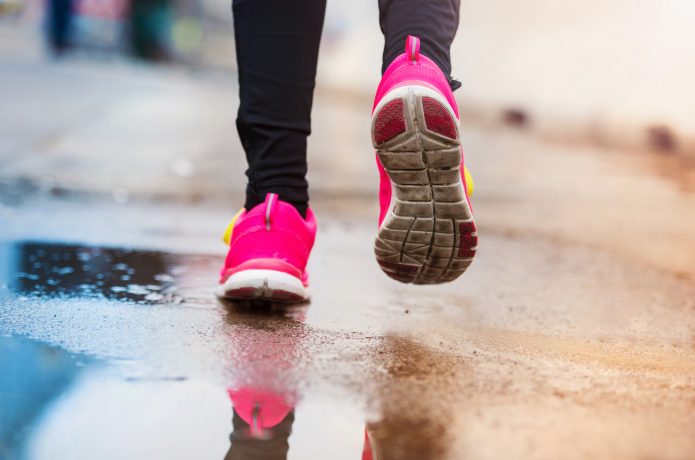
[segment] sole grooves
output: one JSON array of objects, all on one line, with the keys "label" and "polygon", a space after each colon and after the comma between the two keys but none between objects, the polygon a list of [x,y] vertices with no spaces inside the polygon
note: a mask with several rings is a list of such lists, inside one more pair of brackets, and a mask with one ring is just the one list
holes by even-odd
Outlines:
[{"label": "sole grooves", "polygon": [[393,184],[392,209],[383,221],[376,238],[374,251],[380,267],[389,277],[405,283],[422,284],[438,284],[455,280],[467,269],[476,253],[477,245],[477,232],[463,186],[461,175],[461,150],[456,120],[441,102],[432,97],[416,93],[412,88],[407,94],[386,103],[373,115],[373,142],[380,160]]}]

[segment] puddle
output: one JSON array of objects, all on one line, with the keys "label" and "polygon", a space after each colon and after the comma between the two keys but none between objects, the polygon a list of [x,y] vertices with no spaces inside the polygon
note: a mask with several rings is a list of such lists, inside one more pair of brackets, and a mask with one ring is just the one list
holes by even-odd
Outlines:
[{"label": "puddle", "polygon": [[88,357],[73,353],[32,340],[16,336],[0,336],[0,411],[0,457],[4,459],[25,458],[23,450],[32,427],[54,400],[60,396],[93,361]]},{"label": "puddle", "polygon": [[1,336],[0,341],[0,369],[3,377],[0,381],[0,457],[5,460],[92,459],[124,459],[212,458],[241,460],[266,459],[313,459],[316,452],[329,453],[336,459],[361,458],[364,424],[362,414],[346,403],[328,402],[335,413],[326,413],[326,401],[308,398],[290,403],[289,395],[269,392],[252,387],[230,388],[199,380],[162,381],[121,379],[91,358],[18,336]]},{"label": "puddle", "polygon": [[[272,342],[254,340],[259,330],[251,328],[241,340],[251,345],[238,365],[245,366],[245,386],[227,386],[196,376],[173,378],[133,378],[114,370],[113,364],[19,336],[0,336],[0,458],[5,460],[102,459],[187,459],[210,458],[241,460],[267,459],[271,460],[329,458],[337,460],[362,458],[362,451],[370,446],[363,412],[348,399],[343,400],[292,390],[283,391],[282,376],[292,359],[278,365],[265,350]],[[261,366],[264,376],[248,379],[249,369],[258,368],[258,356],[269,359]],[[264,378],[273,380],[276,384],[269,384]],[[272,322],[277,316],[265,318]]]},{"label": "puddle", "polygon": [[[373,351],[384,344],[379,338],[359,333],[318,328],[305,322],[309,305],[281,309],[217,302],[209,291],[209,280],[215,279],[218,259],[213,257],[30,241],[0,246],[5,256],[0,271],[3,294],[0,299],[0,402],[0,457],[10,460],[99,459],[187,459],[214,458],[234,460],[273,459],[407,459],[442,453],[439,443],[410,443],[431,419],[424,404],[433,406],[431,398],[416,397],[412,414],[401,415],[397,408],[409,390],[393,401],[387,381],[411,377],[399,371],[392,376],[388,356]],[[386,421],[372,413],[365,388],[372,388],[389,417]],[[403,361],[403,346],[386,346],[387,353],[400,356],[399,366],[419,367],[413,360]],[[412,355],[429,368],[431,362],[420,353]],[[425,385],[426,375],[415,374]],[[377,369],[386,369],[386,380]]]},{"label": "puddle", "polygon": [[[312,332],[303,325],[307,306],[290,309],[265,308],[258,311],[247,305],[219,304],[210,293],[209,281],[215,279],[218,259],[214,257],[33,241],[0,245],[0,362],[0,458],[6,460],[164,458],[274,459],[361,458],[365,439],[365,415],[351,397],[341,400],[306,391],[301,375],[308,370],[309,348],[330,340]],[[131,307],[141,305],[153,307],[145,309]]]},{"label": "puddle", "polygon": [[186,265],[197,256],[183,256],[154,251],[139,251],[126,249],[95,247],[77,245],[29,241],[16,243],[5,249],[10,264],[7,285],[16,294],[44,297],[100,298],[110,300],[134,302],[141,304],[175,304],[184,301],[177,291],[176,279],[185,274]]}]

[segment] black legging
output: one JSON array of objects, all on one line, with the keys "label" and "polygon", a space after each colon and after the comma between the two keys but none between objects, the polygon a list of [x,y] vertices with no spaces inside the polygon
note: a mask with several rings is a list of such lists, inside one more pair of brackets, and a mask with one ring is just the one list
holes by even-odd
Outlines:
[{"label": "black legging", "polygon": [[[306,140],[311,131],[311,111],[319,46],[326,4],[325,0],[233,0],[233,8],[240,91],[240,104],[237,121],[237,127],[249,166],[246,172],[248,179],[245,208],[250,209],[263,201],[267,192],[279,193],[280,199],[293,204],[304,216],[308,203]],[[382,72],[403,50],[407,35],[417,35],[421,40],[421,53],[432,59],[447,76],[451,74],[450,47],[458,27],[460,0],[379,0],[381,30],[385,38]],[[459,84],[450,79],[453,89]]]}]

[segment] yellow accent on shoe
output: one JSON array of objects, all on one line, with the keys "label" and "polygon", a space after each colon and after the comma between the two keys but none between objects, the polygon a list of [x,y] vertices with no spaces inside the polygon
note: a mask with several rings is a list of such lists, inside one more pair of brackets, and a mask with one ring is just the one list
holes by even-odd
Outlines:
[{"label": "yellow accent on shoe", "polygon": [[464,166],[464,174],[466,185],[467,193],[469,197],[473,194],[474,186],[474,182],[472,176],[469,171],[467,167]]},{"label": "yellow accent on shoe", "polygon": [[226,245],[230,244],[234,227],[236,222],[240,216],[245,210],[243,207],[235,215],[227,226],[223,235],[223,241]]}]

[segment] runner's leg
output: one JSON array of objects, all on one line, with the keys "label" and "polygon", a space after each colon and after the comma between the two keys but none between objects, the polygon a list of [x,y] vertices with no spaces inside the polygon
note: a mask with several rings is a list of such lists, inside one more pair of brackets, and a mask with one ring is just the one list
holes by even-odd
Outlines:
[{"label": "runner's leg", "polygon": [[308,184],[305,177],[307,170],[306,154],[307,138],[311,130],[311,111],[319,46],[325,11],[325,0],[233,0],[233,8],[240,91],[240,104],[237,121],[237,129],[248,160],[247,176],[248,180],[245,208],[248,210],[263,202],[267,193],[277,193],[281,200],[291,203],[305,216],[308,203]]}]

